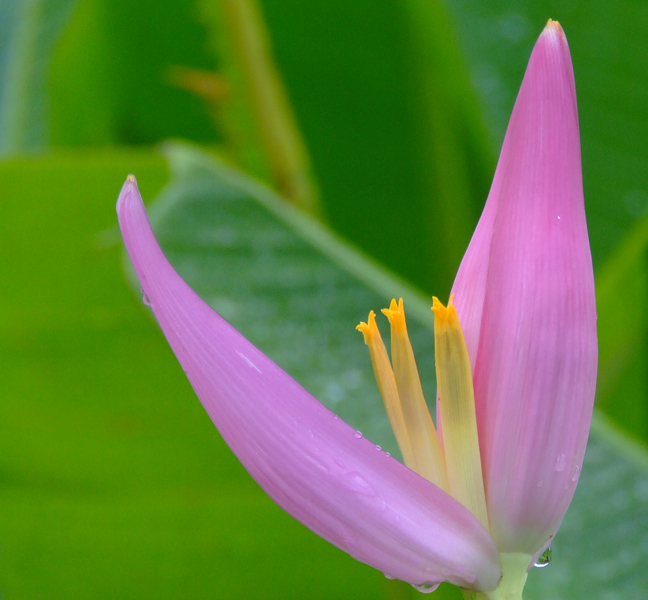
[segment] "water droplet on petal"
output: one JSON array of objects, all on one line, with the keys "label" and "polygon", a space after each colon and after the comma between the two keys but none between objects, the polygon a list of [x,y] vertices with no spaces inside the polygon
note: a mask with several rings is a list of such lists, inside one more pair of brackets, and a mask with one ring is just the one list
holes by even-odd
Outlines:
[{"label": "water droplet on petal", "polygon": [[396,578],[386,573],[383,573],[386,578],[392,580]]},{"label": "water droplet on petal", "polygon": [[334,414],[333,417],[334,420],[339,420],[339,416],[336,414]]},{"label": "water droplet on petal", "polygon": [[380,445],[375,445],[375,450],[379,451],[383,450],[382,449]]},{"label": "water droplet on petal", "polygon": [[358,430],[357,429],[354,433],[354,437],[357,439],[361,439],[363,437],[362,433]]},{"label": "water droplet on petal", "polygon": [[148,297],[144,291],[143,288],[141,288],[142,298],[143,303],[147,306],[151,306],[151,303]]},{"label": "water droplet on petal", "polygon": [[552,550],[550,545],[542,554],[533,565],[538,568],[543,568],[547,566],[550,562],[552,557]]},{"label": "water droplet on petal", "polygon": [[423,584],[412,584],[412,588],[413,587],[417,590],[423,593],[431,593],[435,591],[439,586],[440,584],[425,583]]},{"label": "water droplet on petal", "polygon": [[571,480],[575,483],[578,479],[580,474],[580,468],[577,464],[577,467],[576,465],[572,474]]},{"label": "water droplet on petal", "polygon": [[387,457],[391,457],[391,454],[388,452],[385,453]]},{"label": "water droplet on petal", "polygon": [[563,452],[563,454],[558,455],[554,468],[556,472],[561,472],[565,469],[566,461],[566,456]]}]

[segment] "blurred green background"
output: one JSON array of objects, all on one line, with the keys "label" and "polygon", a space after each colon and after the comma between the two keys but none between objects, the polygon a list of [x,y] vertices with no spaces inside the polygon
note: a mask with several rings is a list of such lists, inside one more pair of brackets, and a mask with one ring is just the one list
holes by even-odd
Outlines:
[{"label": "blurred green background", "polygon": [[[127,173],[136,174],[144,200],[153,200],[169,183],[186,185],[178,152],[170,165],[159,148],[171,139],[191,142],[290,197],[291,182],[307,182],[308,194],[292,196],[330,229],[426,295],[446,296],[487,194],[505,127],[533,44],[549,17],[560,20],[569,39],[577,79],[587,212],[597,281],[601,362],[597,398],[602,445],[594,453],[600,469],[628,475],[590,485],[575,504],[597,526],[590,507],[608,497],[607,512],[618,519],[604,537],[585,539],[621,561],[601,582],[590,576],[599,598],[628,598],[647,581],[637,575],[648,554],[648,536],[623,543],[648,526],[648,310],[648,5],[642,0],[605,1],[353,0],[262,0],[261,30],[250,29],[236,12],[238,0],[157,1],[93,0],[1,0],[0,11],[0,593],[2,600],[37,598],[411,598],[418,592],[354,561],[289,518],[262,493],[226,447],[196,399],[150,314],[127,282],[113,204]],[[557,563],[530,578],[528,598],[573,598],[568,592],[541,595],[540,575],[559,586],[567,577]],[[286,150],[269,146],[262,129],[269,119],[287,137]],[[255,101],[254,65],[279,75]],[[272,52],[246,59],[250,33],[267,39]],[[436,597],[458,598],[457,591],[444,586]],[[358,306],[356,320],[381,306]],[[276,107],[269,117],[262,112],[276,95]],[[265,339],[269,354],[282,339]],[[358,340],[357,355],[366,361],[364,345]]]}]

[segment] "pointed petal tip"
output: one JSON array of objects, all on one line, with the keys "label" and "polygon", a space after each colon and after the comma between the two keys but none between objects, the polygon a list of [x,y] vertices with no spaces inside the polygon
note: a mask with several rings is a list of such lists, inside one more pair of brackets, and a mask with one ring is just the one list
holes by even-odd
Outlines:
[{"label": "pointed petal tip", "polygon": [[549,19],[538,40],[538,43],[542,44],[546,44],[550,46],[563,47],[568,47],[567,37],[560,23],[551,19]]},{"label": "pointed petal tip", "polygon": [[117,208],[118,214],[125,205],[127,203],[133,199],[136,201],[142,202],[135,176],[129,173],[120,191],[117,201]]},{"label": "pointed petal tip", "polygon": [[543,31],[543,35],[558,35],[565,36],[564,31],[562,27],[558,21],[553,20],[550,18],[547,23]]}]

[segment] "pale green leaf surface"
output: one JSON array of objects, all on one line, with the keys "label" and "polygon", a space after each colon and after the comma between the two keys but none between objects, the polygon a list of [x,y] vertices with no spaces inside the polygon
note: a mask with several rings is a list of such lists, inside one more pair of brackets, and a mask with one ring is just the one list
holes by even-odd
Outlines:
[{"label": "pale green leaf surface", "polygon": [[576,598],[611,600],[643,598],[648,588],[648,575],[645,566],[648,556],[648,455],[643,446],[629,442],[626,436],[615,428],[599,413],[595,417],[582,475],[573,503],[556,538],[554,546],[554,560],[545,570],[531,572],[526,600],[570,600]]},{"label": "pale green leaf surface", "polygon": [[[351,423],[357,423],[365,436],[394,454],[399,455],[394,438],[384,415],[362,336],[355,328],[373,310],[379,315],[393,297],[404,297],[406,312],[433,322],[429,306],[403,282],[390,279],[374,264],[354,253],[315,222],[292,211],[267,189],[185,147],[176,147],[169,152],[182,175],[163,192],[152,213],[158,237],[173,264],[208,303],[330,408]],[[428,328],[414,327],[410,333],[414,347],[420,351],[419,369],[428,399],[434,395],[433,337]],[[284,220],[305,231],[310,241],[294,234]],[[388,343],[389,323],[381,314],[379,321]],[[343,260],[352,273],[335,264]]]},{"label": "pale green leaf surface", "polygon": [[0,98],[0,154],[12,154],[37,150],[45,146],[47,133],[45,94],[45,77],[53,46],[77,0],[3,0],[0,4]]},{"label": "pale green leaf surface", "polygon": [[[182,166],[182,175],[165,190],[154,211],[154,226],[166,253],[184,278],[214,307],[327,405],[374,441],[391,449],[393,444],[378,397],[366,351],[353,327],[369,308],[381,308],[389,296],[385,288],[393,285],[395,296],[403,292],[410,310],[409,327],[428,397],[433,389],[431,333],[424,302],[414,292],[408,299],[399,281],[393,280],[312,223],[288,209],[272,193],[221,164],[184,148],[171,150],[171,159]],[[648,585],[648,576],[643,566],[648,555],[648,461],[640,450],[631,454],[601,425],[594,430],[576,498],[555,541],[554,561],[547,569],[531,573],[526,597],[530,600],[584,597],[598,599],[639,597]]]}]

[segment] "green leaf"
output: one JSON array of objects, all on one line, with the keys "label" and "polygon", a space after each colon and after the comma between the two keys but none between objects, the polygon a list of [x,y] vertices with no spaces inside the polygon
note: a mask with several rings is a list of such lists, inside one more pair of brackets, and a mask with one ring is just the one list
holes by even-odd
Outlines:
[{"label": "green leaf", "polygon": [[648,304],[648,217],[644,217],[617,247],[597,274],[597,302],[599,315],[598,328],[600,348],[600,361],[596,405],[640,439],[648,441],[648,376],[645,367],[648,356],[648,316],[645,309]]},{"label": "green leaf", "polygon": [[488,192],[494,164],[492,149],[484,144],[484,125],[470,89],[467,70],[442,1],[340,0],[305,2],[262,0],[277,59],[311,155],[320,188],[324,211],[332,227],[385,265],[428,292],[448,292],[459,261]]},{"label": "green leaf", "polygon": [[4,0],[0,5],[0,155],[12,154],[37,150],[45,146],[47,131],[45,96],[45,77],[53,46],[75,4],[75,0]]},{"label": "green leaf", "polygon": [[546,569],[535,569],[530,573],[525,593],[525,600],[535,600],[585,598],[597,600],[642,598],[648,588],[648,574],[644,566],[648,558],[648,455],[643,446],[634,445],[599,413],[595,416],[582,474],[573,502],[556,537],[553,547],[553,560]]},{"label": "green leaf", "polygon": [[180,138],[206,143],[216,143],[220,136],[202,101],[173,83],[173,74],[176,66],[202,70],[214,70],[215,62],[206,49],[206,33],[199,23],[193,3],[150,0],[85,0],[80,2],[64,34],[54,49],[47,88],[51,99],[51,140],[53,146],[93,146],[122,144],[154,144],[168,138]]},{"label": "green leaf", "polygon": [[[186,280],[210,304],[326,404],[373,441],[392,451],[394,447],[378,397],[366,351],[353,327],[369,310],[383,307],[391,296],[404,295],[409,315],[408,325],[428,399],[434,395],[431,320],[425,300],[305,217],[294,212],[268,190],[222,164],[191,149],[176,147],[170,151],[171,163],[177,165],[177,176],[162,195],[154,210],[154,228],[170,260]],[[644,451],[632,447],[598,415],[574,503],[555,540],[553,564],[530,575],[526,598],[533,599],[584,597],[603,600],[612,597],[641,597],[648,583],[644,562],[648,553],[648,461]]]}]

